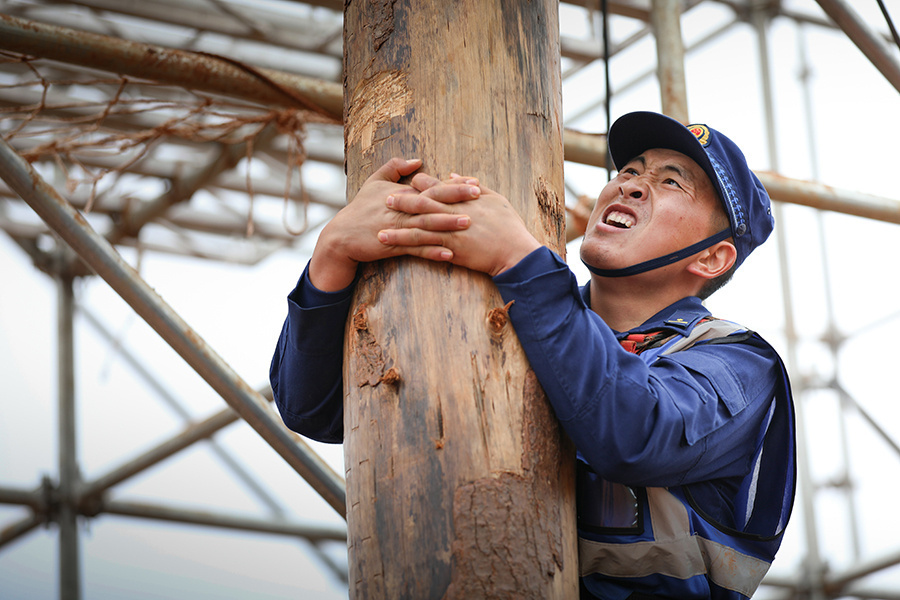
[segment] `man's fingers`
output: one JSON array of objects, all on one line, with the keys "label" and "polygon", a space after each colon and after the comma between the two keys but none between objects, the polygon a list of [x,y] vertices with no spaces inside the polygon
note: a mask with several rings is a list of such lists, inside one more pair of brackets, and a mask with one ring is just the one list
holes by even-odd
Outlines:
[{"label": "man's fingers", "polygon": [[388,246],[389,250],[390,256],[414,256],[433,261],[444,262],[452,261],[455,255],[450,249],[440,246]]},{"label": "man's fingers", "polygon": [[422,166],[422,159],[403,159],[398,157],[394,157],[378,169],[369,177],[367,181],[380,180],[385,181],[398,182],[401,177],[409,175]]},{"label": "man's fingers", "polygon": [[414,175],[410,181],[411,186],[420,191],[424,191],[442,183],[456,184],[458,185],[467,184],[473,186],[479,186],[479,179],[452,173],[448,179],[443,181],[427,173],[421,172]]},{"label": "man's fingers", "polygon": [[424,172],[421,172],[414,175],[410,181],[411,186],[421,192],[422,192],[441,183],[440,180]]},{"label": "man's fingers", "polygon": [[425,246],[421,247],[415,247],[409,248],[407,254],[434,261],[452,261],[454,255],[452,251],[447,248],[439,246]]},{"label": "man's fingers", "polygon": [[408,228],[420,229],[428,231],[437,232],[443,231],[447,232],[458,231],[468,228],[471,223],[471,218],[467,215],[461,215],[440,213],[442,214],[425,214],[413,216],[406,219],[404,225]]},{"label": "man's fingers", "polygon": [[[387,197],[385,202],[387,207],[399,213],[403,213],[407,215],[417,215],[441,213],[446,214],[452,214],[457,211],[452,204],[472,199],[467,192],[458,192],[451,194],[443,194],[436,200],[425,194],[405,193],[399,190]],[[448,196],[453,199],[448,201]]]},{"label": "man's fingers", "polygon": [[413,247],[438,246],[443,246],[445,241],[444,234],[438,231],[430,231],[422,229],[408,228],[403,229],[387,229],[383,230],[378,233],[378,240],[383,244],[387,246],[402,247],[406,248]]},{"label": "man's fingers", "polygon": [[378,240],[387,247],[392,255],[397,256],[403,255],[414,256],[430,260],[443,262],[452,261],[454,255],[452,251],[442,245],[443,238],[439,233],[413,229],[395,229],[391,230],[383,230],[378,233]]},{"label": "man's fingers", "polygon": [[450,204],[472,200],[479,198],[483,192],[478,185],[471,185],[467,183],[462,183],[452,184],[446,183],[439,186],[432,187],[422,194],[449,205]]},{"label": "man's fingers", "polygon": [[387,207],[395,211],[409,215],[416,215],[428,213],[446,212],[447,208],[444,204],[435,201],[420,194],[394,193],[386,198],[386,203]]},{"label": "man's fingers", "polygon": [[451,173],[449,181],[453,183],[467,183],[471,185],[480,185],[479,179],[472,177],[466,176],[455,173]]},{"label": "man's fingers", "polygon": [[419,194],[415,194],[399,192],[391,194],[386,201],[388,207],[396,211],[412,214],[419,214],[451,211],[449,205],[477,199],[481,193],[480,187],[466,184],[439,184]]}]

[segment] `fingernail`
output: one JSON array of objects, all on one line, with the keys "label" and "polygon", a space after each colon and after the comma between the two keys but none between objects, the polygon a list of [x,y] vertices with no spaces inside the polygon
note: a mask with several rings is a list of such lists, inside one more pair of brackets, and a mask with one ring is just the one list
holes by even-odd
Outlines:
[{"label": "fingernail", "polygon": [[470,218],[467,216],[462,216],[457,219],[457,226],[460,227],[468,227],[470,224]]},{"label": "fingernail", "polygon": [[395,198],[391,195],[386,198],[386,205],[389,207],[393,207]]},{"label": "fingernail", "polygon": [[413,159],[407,159],[406,162],[407,164],[411,164],[419,162],[422,159],[415,158]]},{"label": "fingernail", "polygon": [[441,251],[440,255],[442,259],[448,260],[452,258],[453,254],[451,251],[447,250],[442,250],[444,251]]},{"label": "fingernail", "polygon": [[473,197],[477,197],[480,193],[480,188],[476,186],[472,186],[470,189],[470,192]]},{"label": "fingernail", "polygon": [[387,234],[383,231],[380,231],[377,236],[379,241],[383,243],[386,243],[388,238]]}]

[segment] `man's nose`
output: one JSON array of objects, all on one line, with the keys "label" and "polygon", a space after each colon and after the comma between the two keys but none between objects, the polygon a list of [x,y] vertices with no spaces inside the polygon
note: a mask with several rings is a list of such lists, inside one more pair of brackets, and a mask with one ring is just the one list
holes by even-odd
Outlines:
[{"label": "man's nose", "polygon": [[640,177],[633,177],[620,185],[620,192],[622,196],[627,196],[636,199],[642,199],[646,198],[646,188],[645,184]]}]

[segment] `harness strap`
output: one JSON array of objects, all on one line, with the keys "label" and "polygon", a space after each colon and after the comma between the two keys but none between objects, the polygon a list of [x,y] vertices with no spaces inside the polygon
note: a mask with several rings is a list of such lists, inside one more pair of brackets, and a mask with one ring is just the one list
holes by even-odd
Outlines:
[{"label": "harness strap", "polygon": [[[659,330],[642,333],[630,334],[618,341],[623,348],[630,353],[639,355],[644,351],[664,345],[666,343],[678,334],[671,331],[671,329],[661,329]],[[715,320],[713,317],[703,317],[696,325]]]}]

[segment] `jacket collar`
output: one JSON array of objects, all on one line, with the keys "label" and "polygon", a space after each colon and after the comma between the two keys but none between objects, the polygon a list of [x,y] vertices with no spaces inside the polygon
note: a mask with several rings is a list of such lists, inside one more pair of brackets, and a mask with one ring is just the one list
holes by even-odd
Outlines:
[{"label": "jacket collar", "polygon": [[[698,296],[688,296],[672,304],[658,312],[639,326],[623,332],[615,332],[617,338],[621,339],[630,334],[666,329],[687,337],[700,319],[711,315]],[[589,284],[582,286],[582,297],[587,307],[591,307]]]}]

